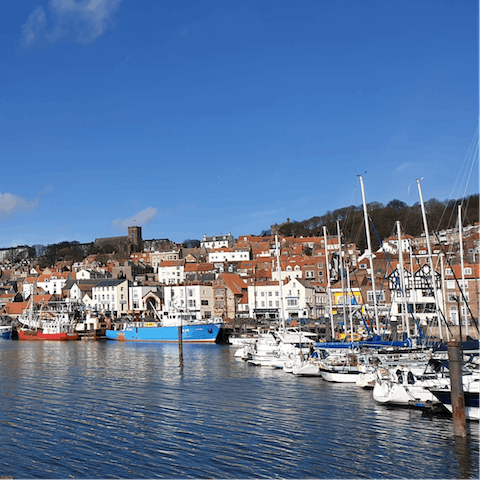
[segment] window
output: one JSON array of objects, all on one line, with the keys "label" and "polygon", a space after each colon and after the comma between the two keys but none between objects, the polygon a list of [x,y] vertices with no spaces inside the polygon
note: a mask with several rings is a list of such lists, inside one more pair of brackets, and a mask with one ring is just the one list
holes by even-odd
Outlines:
[{"label": "window", "polygon": [[323,263],[318,263],[318,265],[317,265],[319,269],[322,269],[323,267]]},{"label": "window", "polygon": [[455,289],[455,281],[453,280],[449,280],[447,281],[446,282],[446,288],[449,289]]},{"label": "window", "polygon": [[272,291],[268,292],[268,296],[272,296],[272,292],[270,292]]},{"label": "window", "polygon": [[472,273],[472,269],[469,267],[464,267],[464,274],[467,275],[471,275]]},{"label": "window", "polygon": [[361,269],[367,269],[367,265],[365,264],[360,264],[359,267]]},{"label": "window", "polygon": [[269,303],[269,307],[272,307],[272,302],[270,299]]},{"label": "window", "polygon": [[447,297],[447,301],[450,302],[456,302],[456,295],[453,293],[448,293]]},{"label": "window", "polygon": [[451,268],[446,268],[445,271],[445,275],[452,275],[453,273]]},{"label": "window", "polygon": [[201,305],[204,306],[208,306],[208,300],[201,300]]},{"label": "window", "polygon": [[[384,302],[385,300],[385,292],[383,291],[379,292],[376,292],[377,298],[377,302]],[[373,291],[367,291],[367,302],[370,303],[374,303],[374,300]]]},{"label": "window", "polygon": [[293,307],[291,306],[297,306],[298,304],[298,303],[297,299],[287,299],[287,306]]}]

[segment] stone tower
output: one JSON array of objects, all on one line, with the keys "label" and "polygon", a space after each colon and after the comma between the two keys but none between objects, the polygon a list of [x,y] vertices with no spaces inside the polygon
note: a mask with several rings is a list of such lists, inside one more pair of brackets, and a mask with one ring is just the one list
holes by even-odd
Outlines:
[{"label": "stone tower", "polygon": [[133,227],[128,227],[128,238],[131,245],[131,251],[134,252],[139,252],[143,251],[142,229],[138,226],[131,226]]}]

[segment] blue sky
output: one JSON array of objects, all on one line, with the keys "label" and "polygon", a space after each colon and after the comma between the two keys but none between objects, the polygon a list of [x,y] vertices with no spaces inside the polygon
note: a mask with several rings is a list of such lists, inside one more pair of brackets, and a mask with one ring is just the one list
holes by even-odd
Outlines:
[{"label": "blue sky", "polygon": [[414,179],[422,177],[423,198],[448,199],[478,192],[478,160],[473,165],[473,174],[467,182],[478,125],[478,0],[425,0],[199,1],[165,0],[21,0],[1,3],[0,28],[1,99],[0,106],[0,247],[57,243],[63,241],[89,242],[99,237],[125,235],[127,225],[142,225],[144,239],[167,238],[176,242],[229,232],[234,235],[255,234],[287,219],[301,220],[362,201],[357,174],[363,174],[367,202],[399,199],[411,205],[419,200]]}]

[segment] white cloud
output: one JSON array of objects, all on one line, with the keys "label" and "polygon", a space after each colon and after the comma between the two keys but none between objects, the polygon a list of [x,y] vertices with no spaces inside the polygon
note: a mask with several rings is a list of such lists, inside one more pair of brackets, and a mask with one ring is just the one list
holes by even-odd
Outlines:
[{"label": "white cloud", "polygon": [[132,217],[123,220],[119,219],[113,221],[112,226],[123,232],[126,229],[131,226],[141,226],[147,224],[157,213],[157,209],[151,207],[147,207],[147,208],[139,212]]},{"label": "white cloud", "polygon": [[16,215],[20,213],[32,211],[37,209],[39,205],[39,199],[34,200],[33,202],[29,202],[25,199],[21,197],[8,193],[4,194],[0,193],[0,221],[13,219]]},{"label": "white cloud", "polygon": [[400,172],[410,167],[411,165],[411,163],[407,162],[396,167],[395,172]]},{"label": "white cloud", "polygon": [[25,48],[29,46],[35,42],[43,33],[46,27],[46,15],[43,7],[39,6],[31,12],[26,22],[22,27],[21,37],[20,44]]},{"label": "white cloud", "polygon": [[42,6],[38,7],[32,12],[23,26],[21,44],[27,48],[43,35],[49,42],[54,43],[64,36],[73,35],[75,41],[79,43],[90,43],[103,34],[110,24],[113,15],[122,0],[50,0],[49,7],[49,19],[52,25],[50,30],[46,31],[47,16]]}]

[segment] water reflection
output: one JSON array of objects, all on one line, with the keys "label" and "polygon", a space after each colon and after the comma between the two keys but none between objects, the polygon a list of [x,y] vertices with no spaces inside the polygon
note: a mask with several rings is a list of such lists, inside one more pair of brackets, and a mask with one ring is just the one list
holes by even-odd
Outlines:
[{"label": "water reflection", "polygon": [[126,478],[212,478],[371,478],[375,477],[430,478],[467,478],[478,473],[478,428],[473,428],[466,444],[456,442],[450,419],[423,418],[420,412],[403,409],[389,409],[374,402],[370,393],[351,385],[334,385],[317,378],[294,377],[281,371],[258,368],[235,360],[229,346],[184,344],[184,366],[179,368],[178,346],[146,343],[89,342],[43,343],[4,342],[0,357],[1,374],[0,397],[4,410],[0,426],[4,449],[0,462],[3,474],[23,478]]},{"label": "water reflection", "polygon": [[470,437],[464,438],[458,436],[454,436],[454,448],[457,462],[459,466],[459,470],[458,474],[455,478],[471,478],[470,475],[474,467],[473,463],[472,452],[476,451],[472,443]]}]

